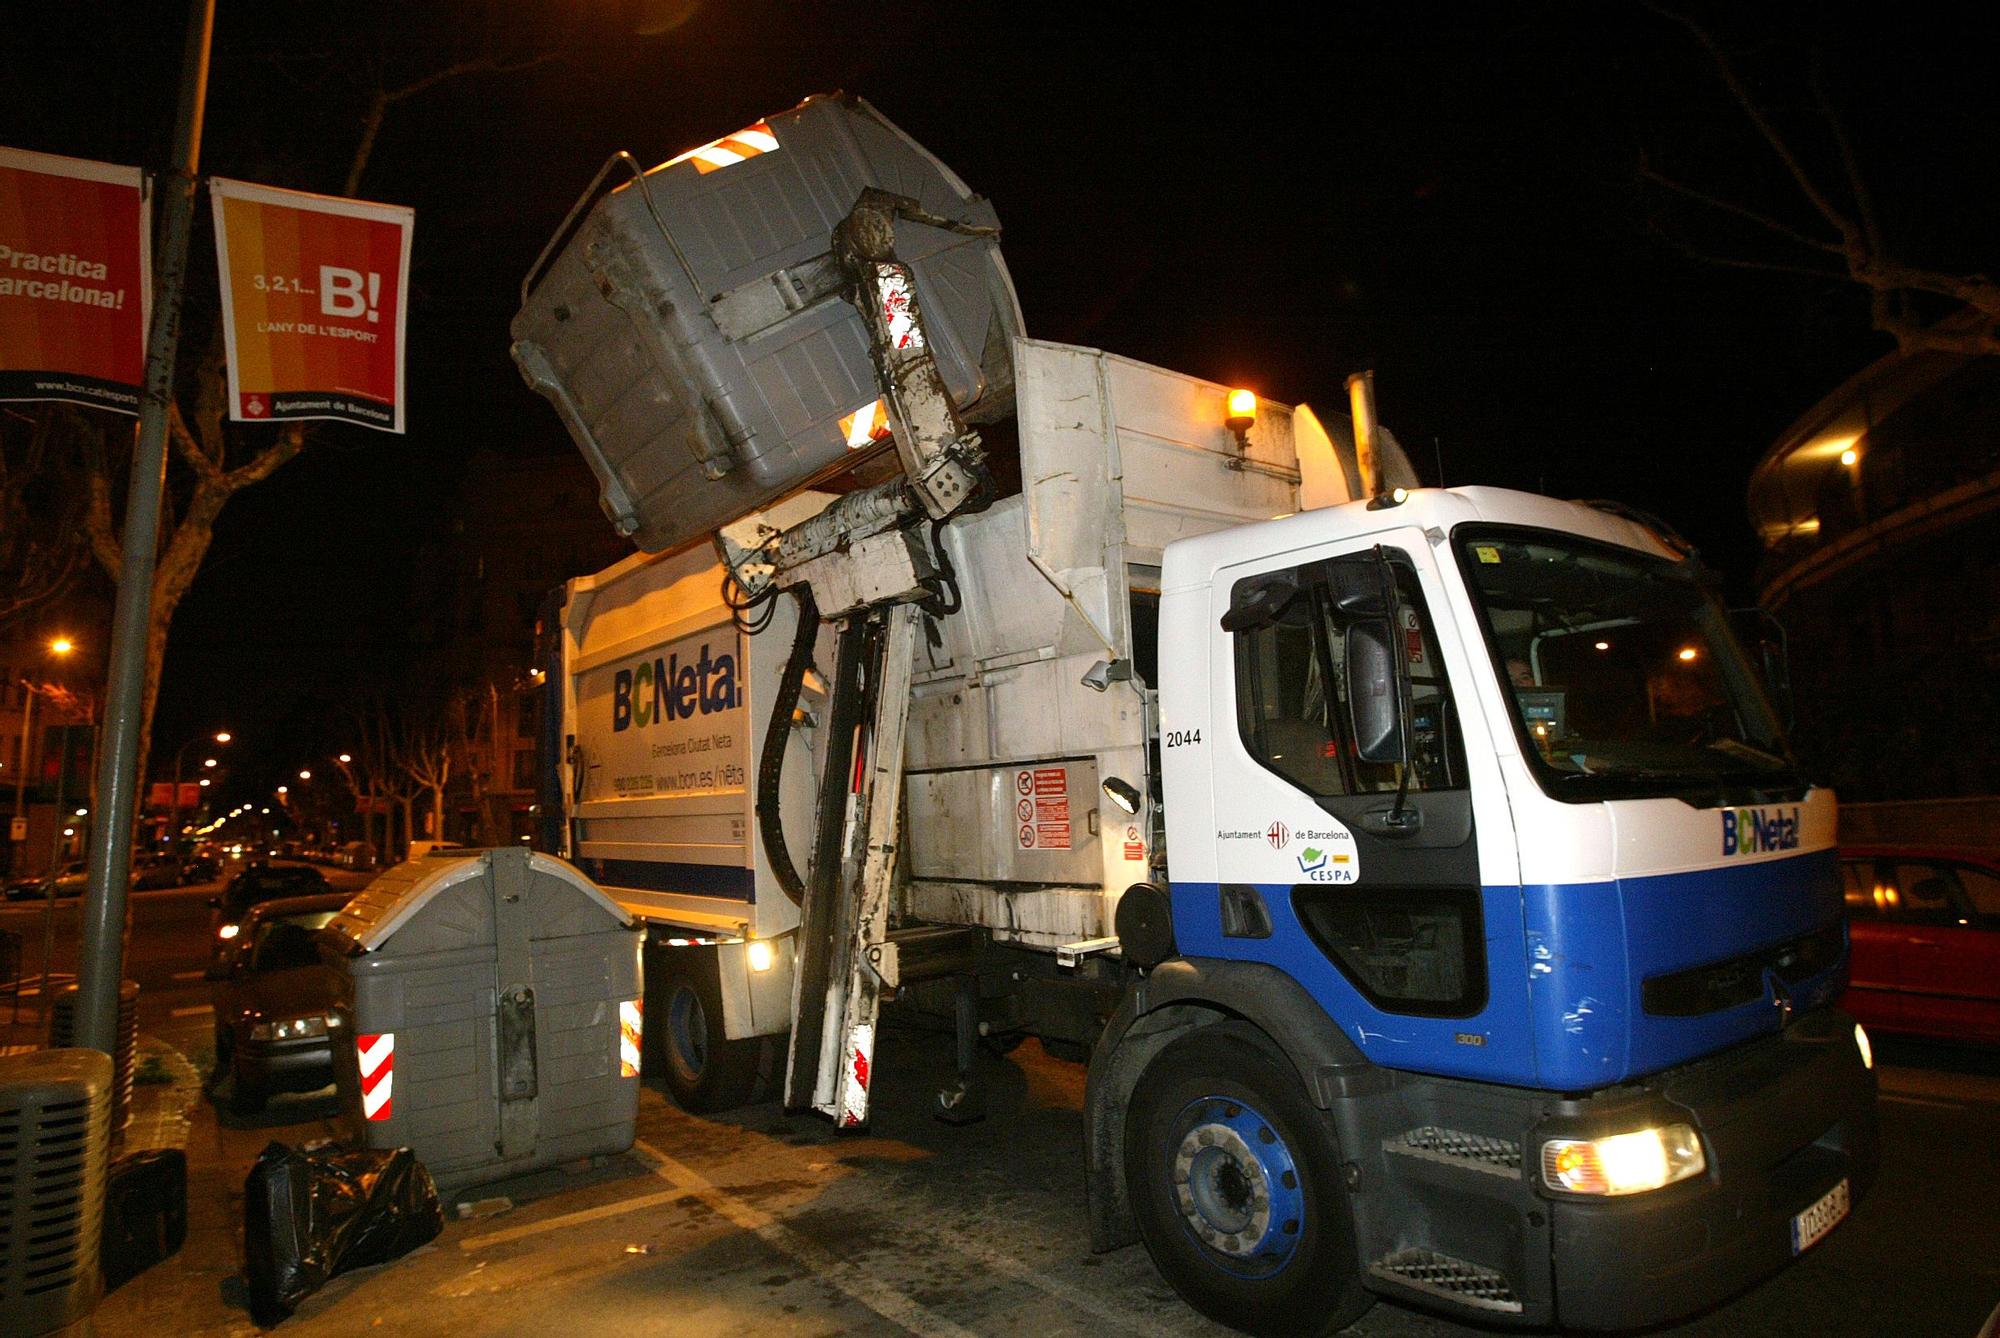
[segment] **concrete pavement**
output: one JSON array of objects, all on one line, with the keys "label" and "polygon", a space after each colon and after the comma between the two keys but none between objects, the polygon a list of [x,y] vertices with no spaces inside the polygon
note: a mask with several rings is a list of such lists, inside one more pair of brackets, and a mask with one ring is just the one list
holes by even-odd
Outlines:
[{"label": "concrete pavement", "polygon": [[[361,1332],[496,1335],[908,1334],[1107,1338],[1119,1335],[1220,1335],[1174,1296],[1139,1248],[1089,1255],[1080,1180],[1083,1070],[1026,1044],[1005,1059],[983,1058],[994,1116],[982,1125],[952,1130],[929,1119],[930,1090],[951,1076],[949,1042],[934,1033],[888,1028],[880,1046],[875,1129],[855,1139],[766,1103],[718,1119],[687,1116],[650,1089],[641,1095],[638,1146],[595,1170],[552,1172],[477,1191],[512,1199],[511,1211],[449,1223],[438,1242],[399,1262],[336,1279],[282,1328],[307,1337]],[[1668,1332],[1678,1335],[1974,1335],[2000,1295],[2000,1055],[1881,1041],[1885,1164],[1877,1192],[1796,1266],[1728,1305]],[[139,1089],[132,1140],[183,1141],[191,1161],[190,1239],[181,1254],[107,1298],[96,1321],[104,1338],[253,1333],[240,1280],[243,1175],[269,1138],[296,1144],[339,1135],[330,1095],[280,1098],[256,1121],[216,1113],[194,1077],[209,1062],[212,1022],[199,969],[206,946],[206,894],[189,898],[154,892],[135,898],[134,957],[157,986],[141,996],[143,1042],[174,1080]],[[1479,1332],[1415,1311],[1380,1304],[1352,1330],[1366,1338]]]}]

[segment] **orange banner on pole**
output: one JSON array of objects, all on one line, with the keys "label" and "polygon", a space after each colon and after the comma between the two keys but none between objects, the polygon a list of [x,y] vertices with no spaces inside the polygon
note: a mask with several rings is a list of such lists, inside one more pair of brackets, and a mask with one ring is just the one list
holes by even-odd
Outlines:
[{"label": "orange banner on pole", "polygon": [[404,336],[413,210],[212,178],[210,182],[222,289],[231,419],[238,421],[334,419],[397,433],[404,432]]},{"label": "orange banner on pole", "polygon": [[0,147],[0,400],[61,400],[137,414],[144,373],[151,272],[149,202],[140,169]]}]

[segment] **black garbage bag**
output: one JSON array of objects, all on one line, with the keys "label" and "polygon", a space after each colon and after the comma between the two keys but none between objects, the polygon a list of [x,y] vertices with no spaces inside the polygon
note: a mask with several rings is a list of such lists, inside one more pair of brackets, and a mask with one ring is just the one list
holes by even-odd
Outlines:
[{"label": "black garbage bag", "polygon": [[252,1316],[262,1326],[278,1324],[331,1277],[354,1268],[388,1262],[435,1238],[443,1228],[443,1214],[431,1176],[408,1148],[302,1151],[272,1141],[251,1168],[245,1185],[245,1247]]}]

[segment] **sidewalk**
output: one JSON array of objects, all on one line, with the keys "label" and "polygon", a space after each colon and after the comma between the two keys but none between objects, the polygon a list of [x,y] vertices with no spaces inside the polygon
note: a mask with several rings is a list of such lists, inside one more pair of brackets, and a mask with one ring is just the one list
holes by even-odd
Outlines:
[{"label": "sidewalk", "polygon": [[202,1090],[202,1077],[179,1049],[143,1032],[139,1039],[139,1065],[156,1059],[172,1077],[168,1083],[135,1085],[133,1119],[118,1155],[153,1147],[181,1147],[188,1156],[188,1231],[182,1250],[105,1297],[94,1317],[100,1338],[118,1335],[253,1335],[259,1332],[246,1311],[241,1280],[241,1189],[243,1177],[263,1140],[253,1133],[223,1130]]}]

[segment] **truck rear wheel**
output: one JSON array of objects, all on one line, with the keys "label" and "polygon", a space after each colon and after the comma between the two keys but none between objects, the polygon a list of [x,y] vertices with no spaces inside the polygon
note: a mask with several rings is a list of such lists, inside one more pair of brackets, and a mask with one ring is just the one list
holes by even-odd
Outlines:
[{"label": "truck rear wheel", "polygon": [[1215,1320],[1256,1336],[1328,1334],[1353,1322],[1373,1303],[1360,1281],[1351,1216],[1334,1138],[1322,1114],[1312,1107],[1288,1062],[1253,1028],[1238,1022],[1200,1028],[1169,1045],[1149,1064],[1135,1088],[1126,1125],[1126,1179],[1139,1232],[1157,1268],[1186,1302]]},{"label": "truck rear wheel", "polygon": [[752,1100],[758,1080],[763,1037],[732,1042],[724,1033],[717,954],[713,949],[691,946],[661,950],[658,1001],[648,998],[645,1013],[647,1024],[662,1029],[659,1048],[665,1085],[681,1108],[692,1113],[714,1113],[739,1107]]}]

